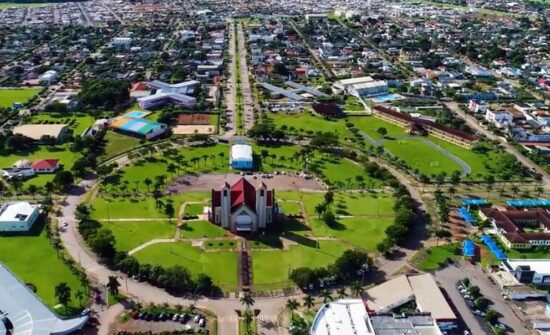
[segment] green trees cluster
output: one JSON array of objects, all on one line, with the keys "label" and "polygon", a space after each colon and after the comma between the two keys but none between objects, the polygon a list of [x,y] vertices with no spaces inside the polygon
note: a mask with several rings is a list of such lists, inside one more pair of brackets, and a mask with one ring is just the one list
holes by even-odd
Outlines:
[{"label": "green trees cluster", "polygon": [[316,283],[319,279],[327,277],[334,277],[347,283],[357,276],[357,271],[362,269],[369,270],[373,265],[373,261],[366,252],[359,250],[350,250],[345,251],[341,256],[336,259],[334,263],[325,268],[318,268],[312,269],[304,267],[300,267],[292,270],[289,275],[289,279],[295,283],[298,287],[307,287],[311,284]]},{"label": "green trees cluster", "polygon": [[386,228],[385,232],[387,237],[377,246],[377,250],[381,252],[386,252],[395,244],[399,244],[405,241],[408,234],[412,228],[416,218],[414,210],[413,200],[407,190],[404,186],[399,185],[395,190],[393,195],[395,200],[394,207],[395,214],[394,223]]},{"label": "green trees cluster", "polygon": [[97,79],[90,79],[85,82],[79,95],[81,102],[85,105],[96,107],[101,107],[112,108],[118,105],[123,105],[129,101],[129,81],[110,78],[99,78]]},{"label": "green trees cluster", "polygon": [[102,226],[98,221],[91,218],[91,212],[88,206],[82,204],[76,207],[76,218],[79,222],[78,229],[83,237],[92,249],[100,258],[103,263],[112,268],[123,272],[130,276],[136,276],[141,279],[175,294],[200,294],[210,296],[219,295],[220,289],[214,285],[211,277],[206,274],[200,274],[194,279],[187,268],[178,265],[167,268],[157,265],[153,266],[149,264],[141,264],[133,257],[122,251],[116,249],[116,240],[111,230]]}]

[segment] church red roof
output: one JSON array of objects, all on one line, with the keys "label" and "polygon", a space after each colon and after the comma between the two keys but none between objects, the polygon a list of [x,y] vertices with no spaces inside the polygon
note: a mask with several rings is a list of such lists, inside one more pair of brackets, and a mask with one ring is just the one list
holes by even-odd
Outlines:
[{"label": "church red roof", "polygon": [[231,201],[232,199],[231,207],[233,211],[245,203],[251,210],[256,211],[256,188],[248,181],[244,178],[242,178],[231,186]]}]

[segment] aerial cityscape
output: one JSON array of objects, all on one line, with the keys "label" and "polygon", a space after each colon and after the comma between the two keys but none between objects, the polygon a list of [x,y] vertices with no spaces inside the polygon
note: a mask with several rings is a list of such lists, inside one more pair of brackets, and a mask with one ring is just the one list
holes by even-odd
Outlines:
[{"label": "aerial cityscape", "polygon": [[299,335],[550,335],[550,0],[337,0],[227,1],[197,0],[0,0],[0,335],[130,334]]}]

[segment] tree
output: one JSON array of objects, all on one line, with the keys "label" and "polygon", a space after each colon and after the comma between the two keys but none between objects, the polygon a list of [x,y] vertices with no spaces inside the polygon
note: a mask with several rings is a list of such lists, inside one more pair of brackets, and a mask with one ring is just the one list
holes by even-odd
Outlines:
[{"label": "tree", "polygon": [[55,176],[53,180],[53,183],[58,186],[59,189],[64,191],[68,190],[68,188],[72,186],[74,182],[74,178],[73,174],[69,171],[65,171],[63,170],[58,172]]},{"label": "tree", "polygon": [[31,149],[34,145],[34,140],[26,136],[19,134],[14,134],[16,135],[9,136],[6,140],[6,147],[14,151],[23,151]]},{"label": "tree", "polygon": [[362,292],[363,292],[363,288],[360,282],[359,281],[355,281],[357,282],[354,282],[350,289],[354,297],[359,297]]},{"label": "tree", "polygon": [[32,184],[28,186],[28,190],[29,194],[31,194],[34,200],[35,198],[35,196],[38,190],[37,186],[33,184]]},{"label": "tree", "polygon": [[468,293],[475,299],[481,296],[480,290],[478,286],[474,285],[470,285],[468,289]]},{"label": "tree", "polygon": [[323,289],[320,293],[321,298],[323,298],[323,303],[325,304],[329,301],[333,301],[333,297],[331,295],[330,291],[326,290],[328,289]]},{"label": "tree", "polygon": [[71,300],[71,289],[66,282],[60,282],[55,288],[55,296],[58,302],[59,303],[65,307],[65,309],[67,308],[68,304]]},{"label": "tree", "polygon": [[380,127],[377,129],[377,133],[383,137],[385,137],[387,134],[387,129],[384,127]]},{"label": "tree", "polygon": [[329,208],[334,201],[334,195],[333,191],[329,190],[324,195],[324,202]]},{"label": "tree", "polygon": [[214,286],[213,283],[212,278],[206,274],[202,273],[198,275],[197,280],[197,291],[203,294],[208,295],[212,292]]},{"label": "tree", "polygon": [[108,278],[108,282],[106,285],[109,290],[110,294],[114,296],[118,296],[119,292],[119,289],[121,285],[118,280],[118,277],[116,276],[109,276]]},{"label": "tree", "polygon": [[474,300],[474,304],[475,308],[481,310],[485,310],[488,306],[488,300],[484,297],[480,296]]},{"label": "tree", "polygon": [[78,289],[75,293],[75,297],[79,302],[79,306],[82,307],[82,300],[84,297],[84,292],[79,290]]},{"label": "tree", "polygon": [[394,245],[394,244],[391,239],[387,238],[384,239],[384,240],[378,243],[376,247],[378,252],[385,255],[386,254],[389,252]]},{"label": "tree", "polygon": [[346,250],[341,256],[337,258],[334,264],[335,271],[338,276],[345,277],[355,276],[360,269],[368,270],[372,266],[373,262],[366,252],[359,250]]},{"label": "tree", "polygon": [[148,178],[143,179],[145,180],[143,181],[146,186],[147,190],[147,193],[149,193],[150,189],[150,187],[152,184],[153,183],[151,179],[147,177]]},{"label": "tree", "polygon": [[106,260],[111,260],[114,255],[116,251],[115,246],[115,238],[110,229],[104,228],[99,228],[95,234],[90,237],[89,242],[90,246],[94,252],[98,254],[102,258]]},{"label": "tree", "polygon": [[332,211],[330,210],[326,210],[322,215],[322,219],[325,223],[327,226],[331,227],[335,226],[337,222],[336,217]]},{"label": "tree", "polygon": [[253,316],[252,312],[248,309],[243,313],[243,319],[245,326],[245,334],[249,335],[251,334],[250,325],[251,324],[253,320]]},{"label": "tree", "polygon": [[306,295],[303,299],[303,305],[307,308],[308,312],[315,304],[314,303],[314,298],[310,295]]},{"label": "tree", "polygon": [[165,214],[169,219],[170,224],[172,219],[173,218],[175,213],[175,209],[171,200],[168,200],[164,206],[164,212]]},{"label": "tree", "polygon": [[104,106],[105,107],[112,107],[126,103],[129,99],[129,81],[110,78],[99,78],[97,79],[92,79],[86,80],[79,94],[80,100],[84,105],[88,105],[96,107]]},{"label": "tree", "polygon": [[318,215],[318,218],[321,219],[321,215],[326,211],[326,205],[325,203],[321,203],[315,206],[315,211]]},{"label": "tree", "polygon": [[345,287],[342,287],[338,289],[336,293],[337,293],[338,300],[339,299],[343,299],[347,297],[348,297],[348,293],[346,291]]},{"label": "tree", "polygon": [[492,325],[496,324],[501,316],[502,315],[498,312],[490,309],[489,311],[488,309],[484,317],[486,321]]},{"label": "tree", "polygon": [[247,310],[249,310],[251,306],[252,306],[255,304],[255,300],[254,299],[250,293],[245,293],[240,299],[240,303],[243,305],[245,305]]},{"label": "tree", "polygon": [[295,299],[288,299],[285,306],[291,313],[292,317],[293,315],[295,310],[300,306],[299,302]]}]

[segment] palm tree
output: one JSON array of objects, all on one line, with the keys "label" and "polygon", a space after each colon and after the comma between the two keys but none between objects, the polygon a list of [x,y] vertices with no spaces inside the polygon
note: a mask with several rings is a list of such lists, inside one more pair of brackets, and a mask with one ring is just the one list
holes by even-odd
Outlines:
[{"label": "palm tree", "polygon": [[47,182],[44,187],[49,199],[50,198],[51,200],[51,196],[55,188],[55,184],[54,186],[53,182]]},{"label": "palm tree", "polygon": [[243,305],[245,305],[247,310],[251,308],[250,307],[254,305],[255,301],[251,294],[249,293],[245,293],[240,299],[240,303]]},{"label": "palm tree", "polygon": [[243,316],[243,320],[245,325],[245,334],[251,334],[250,325],[251,324],[253,320],[253,316],[252,312],[248,309],[244,312]]},{"label": "palm tree", "polygon": [[65,307],[65,311],[67,308],[68,304],[71,300],[71,289],[66,282],[60,282],[55,288],[55,298],[56,296],[58,302]]},{"label": "palm tree", "polygon": [[33,184],[32,184],[28,186],[28,191],[32,196],[33,199],[35,199],[35,196],[38,190],[37,186]]},{"label": "palm tree", "polygon": [[116,276],[109,276],[108,278],[108,282],[106,286],[108,287],[109,291],[113,296],[117,296],[119,292],[119,288],[121,285],[118,281],[118,277]]},{"label": "palm tree", "polygon": [[221,153],[218,153],[219,158],[220,157],[221,163],[222,165],[224,160],[225,154],[224,152],[219,152]]},{"label": "palm tree", "polygon": [[294,311],[300,306],[299,302],[295,299],[288,299],[285,307],[290,311],[292,316],[293,316]]},{"label": "palm tree", "polygon": [[153,183],[151,179],[147,177],[148,178],[143,179],[145,180],[143,181],[146,186],[147,190],[147,193],[149,193],[150,189],[150,187],[152,184]]},{"label": "palm tree", "polygon": [[337,290],[337,295],[338,299],[343,299],[347,297],[348,297],[348,293],[346,291],[345,287],[343,287]]},{"label": "palm tree", "polygon": [[351,291],[354,297],[359,297],[362,292],[363,292],[363,288],[360,282],[358,281],[356,281],[351,287]]},{"label": "palm tree", "polygon": [[303,298],[303,304],[307,309],[309,312],[309,309],[315,305],[313,296],[307,295]]},{"label": "palm tree", "polygon": [[176,174],[177,168],[177,166],[175,164],[171,163],[169,164],[168,164],[167,168],[167,172],[171,174],[173,179],[175,172]]},{"label": "palm tree", "polygon": [[320,295],[323,299],[323,303],[326,304],[329,300],[332,301],[333,301],[333,297],[332,297],[330,292],[326,289],[323,289],[320,294]]},{"label": "palm tree", "polygon": [[82,300],[84,297],[84,292],[79,290],[75,292],[75,298],[78,299],[80,307],[82,307]]},{"label": "palm tree", "polygon": [[513,185],[511,188],[512,194],[513,192],[514,197],[516,197],[520,190],[518,186],[517,185]]}]

